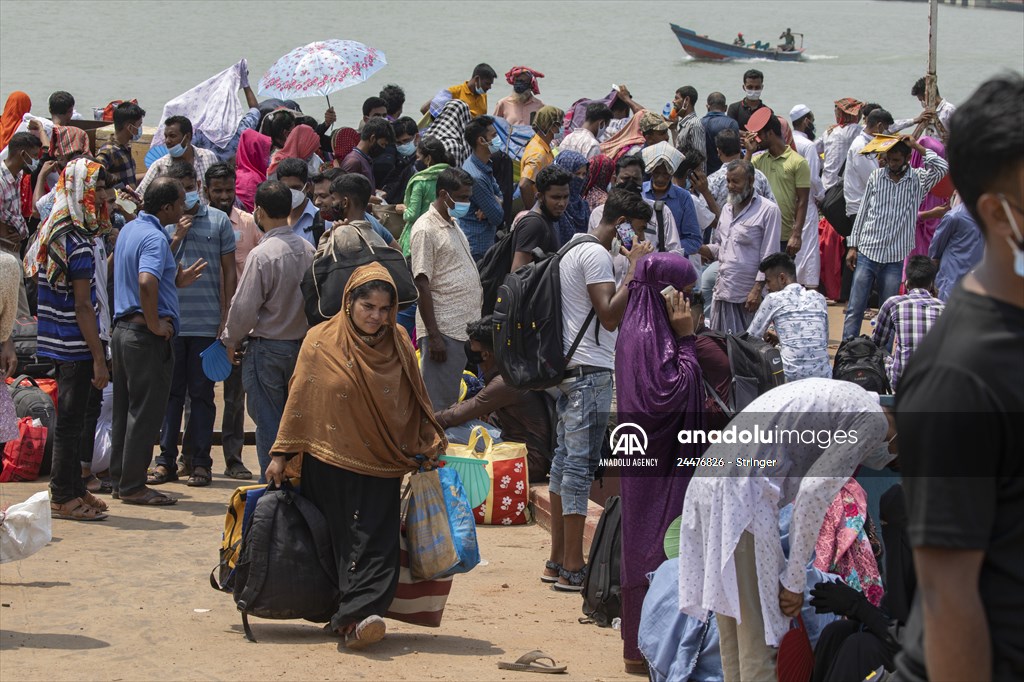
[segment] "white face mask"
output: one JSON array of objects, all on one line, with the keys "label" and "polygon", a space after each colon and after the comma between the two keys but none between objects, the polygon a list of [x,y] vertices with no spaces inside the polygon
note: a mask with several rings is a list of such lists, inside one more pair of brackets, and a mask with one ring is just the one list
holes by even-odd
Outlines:
[{"label": "white face mask", "polygon": [[293,210],[296,209],[303,204],[303,203],[307,198],[304,192],[295,189],[291,189],[292,200],[291,207]]},{"label": "white face mask", "polygon": [[752,89],[744,88],[744,92],[747,99],[754,101],[760,101],[763,89]]},{"label": "white face mask", "polygon": [[1020,229],[1013,214],[1010,206],[1004,195],[1000,194],[1000,200],[1005,213],[1013,231],[1016,242],[1009,237],[1006,238],[1009,245],[1014,254],[1014,271],[1017,276],[1024,278],[1024,247],[1021,246],[1024,242]]}]

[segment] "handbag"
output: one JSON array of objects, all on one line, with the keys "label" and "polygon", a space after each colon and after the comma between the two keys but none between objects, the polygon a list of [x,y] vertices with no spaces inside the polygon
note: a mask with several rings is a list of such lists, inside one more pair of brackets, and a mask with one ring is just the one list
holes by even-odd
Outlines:
[{"label": "handbag", "polygon": [[404,534],[400,532],[400,561],[399,580],[394,599],[384,617],[426,627],[439,627],[452,585],[453,576],[449,576],[432,580],[418,580],[413,577],[410,568],[409,545]]},{"label": "handbag", "polygon": [[18,438],[5,444],[3,454],[3,466],[0,472],[0,482],[27,482],[36,480],[39,475],[44,456],[47,441],[48,429],[32,417],[23,417],[18,420]]},{"label": "handbag", "polygon": [[480,559],[472,513],[457,473],[451,469],[436,469],[417,473],[411,477],[406,524],[406,534],[409,545],[410,569],[413,577],[422,580],[430,580],[469,571],[479,563]]},{"label": "handbag", "polygon": [[[477,523],[484,525],[520,525],[528,523],[530,516],[528,505],[529,499],[529,474],[527,450],[525,444],[505,441],[496,444],[487,429],[477,425],[470,435],[467,445],[449,444],[446,454],[466,458],[478,458],[486,461],[486,471],[489,477],[489,488],[486,498],[474,511]],[[482,453],[477,446],[481,440],[483,445]]]},{"label": "handbag", "polygon": [[779,644],[776,668],[778,682],[809,682],[812,676],[814,668],[814,653],[801,614],[795,620],[796,626],[785,634]]},{"label": "handbag", "polygon": [[305,303],[304,309],[309,324],[313,326],[334,317],[342,309],[345,287],[350,277],[357,268],[370,263],[379,263],[387,269],[396,284],[399,309],[404,308],[416,302],[418,294],[411,272],[402,253],[387,246],[379,236],[354,224],[337,224],[315,253],[312,266],[305,274],[301,283],[301,289]]}]

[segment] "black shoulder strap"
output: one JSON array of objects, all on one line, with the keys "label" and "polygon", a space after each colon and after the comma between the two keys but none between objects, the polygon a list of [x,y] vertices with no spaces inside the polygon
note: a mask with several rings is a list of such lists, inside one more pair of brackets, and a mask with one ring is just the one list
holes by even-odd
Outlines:
[{"label": "black shoulder strap", "polygon": [[[583,338],[586,331],[596,316],[596,310],[591,308],[590,312],[584,322],[576,336],[565,359],[566,364],[570,361]],[[572,239],[562,247],[556,254],[558,258],[563,257],[569,251],[576,246],[586,243],[599,243],[600,241],[595,236],[588,234],[583,234]],[[600,323],[595,330],[595,340],[599,344]]]},{"label": "black shoulder strap", "polygon": [[662,252],[666,251],[665,246],[664,221],[663,210],[665,205],[664,201],[659,200],[655,202],[654,207],[658,229],[658,236],[657,251]]},{"label": "black shoulder strap", "polygon": [[707,380],[706,378],[702,377],[703,384],[707,393],[730,419],[734,416],[733,411],[728,408],[717,392]]},{"label": "black shoulder strap", "polygon": [[332,540],[326,520],[313,503],[295,492],[291,501],[295,508],[299,511],[308,527],[312,536],[317,556],[321,566],[329,576],[336,577],[337,572],[336,559],[333,553]]},{"label": "black shoulder strap", "polygon": [[314,219],[311,229],[314,242],[314,247],[318,246],[321,238],[326,230],[325,224],[325,220],[322,215],[322,212],[318,211]]},{"label": "black shoulder strap", "polygon": [[[269,548],[266,543],[252,542],[251,539],[257,532],[261,532],[262,538],[268,541],[273,535],[277,512],[277,507],[281,502],[280,493],[268,491],[257,503],[250,527],[245,549],[249,554],[249,571],[245,584],[236,601],[236,606],[242,614],[243,626],[247,639],[256,642],[248,623],[247,616],[248,604],[260,594],[266,580],[269,558]],[[268,526],[264,532],[264,525]]]},{"label": "black shoulder strap", "polygon": [[[581,342],[588,328],[595,318],[596,316],[596,310],[592,308],[579,330],[565,358],[566,365],[570,361]],[[599,333],[599,323],[595,335],[596,337]]]},{"label": "black shoulder strap", "polygon": [[560,258],[563,256],[569,251],[576,246],[586,243],[599,243],[600,241],[596,236],[589,234],[582,234],[573,237],[572,239],[560,248],[557,254]]}]

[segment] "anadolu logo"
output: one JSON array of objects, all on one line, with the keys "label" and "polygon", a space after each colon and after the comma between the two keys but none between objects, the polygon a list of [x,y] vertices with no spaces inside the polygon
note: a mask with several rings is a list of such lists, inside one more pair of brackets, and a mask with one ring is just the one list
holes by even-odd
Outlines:
[{"label": "anadolu logo", "polygon": [[626,422],[616,426],[610,435],[611,455],[616,456],[644,456],[648,445],[648,437],[644,429],[635,423]]}]

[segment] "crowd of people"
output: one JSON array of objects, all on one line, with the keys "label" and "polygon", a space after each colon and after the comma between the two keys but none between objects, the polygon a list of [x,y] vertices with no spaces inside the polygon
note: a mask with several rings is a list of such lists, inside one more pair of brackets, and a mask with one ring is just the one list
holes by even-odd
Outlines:
[{"label": "crowd of people", "polygon": [[[1024,678],[1024,478],[1020,418],[1024,410],[1024,128],[1020,74],[986,81],[959,109],[944,99],[929,102],[924,78],[910,89],[925,110],[900,121],[882,106],[843,96],[821,135],[807,105],[767,106],[763,72],[747,70],[737,102],[716,91],[702,100],[692,84],[678,88],[667,111],[638,104],[625,86],[564,110],[539,100],[542,72],[515,65],[503,77],[513,91],[491,106],[497,71],[480,63],[465,82],[441,90],[411,119],[401,86],[388,85],[362,105],[362,119],[339,129],[333,108],[317,121],[292,101],[259,101],[244,83],[248,111],[220,145],[185,115],[160,121],[167,153],[142,171],[133,158],[147,112],[134,100],[113,106],[113,137],[97,150],[74,120],[74,97],[63,91],[49,97],[49,119],[35,117],[24,92],[9,95],[0,122],[0,366],[10,378],[18,364],[10,332],[16,316],[38,315],[38,355],[52,362],[58,390],[50,491],[54,518],[100,522],[111,512],[101,493],[131,505],[173,506],[165,484],[210,485],[217,410],[203,352],[224,353],[233,368],[224,381],[220,432],[226,477],[250,479],[242,457],[245,409],[255,424],[260,482],[301,474],[303,491],[327,517],[339,568],[341,601],[331,627],[359,649],[384,637],[383,617],[398,585],[399,481],[445,452],[445,430],[478,418],[499,424],[505,439],[527,444],[531,481],[548,483],[552,512],[551,551],[539,577],[559,592],[580,593],[588,576],[583,536],[591,489],[612,426],[628,422],[644,429],[656,467],[622,467],[621,627],[626,671],[683,680],[699,665],[713,680],[774,680],[778,646],[794,617],[832,614],[816,633],[815,680],[861,680],[882,666],[907,680]],[[530,392],[505,383],[491,333],[496,290],[480,273],[506,257],[505,274],[557,253],[566,373],[554,389]],[[311,326],[302,281],[317,259],[347,239],[403,253],[417,302],[402,301],[400,277],[379,262],[355,268],[328,321]],[[681,515],[676,617],[704,624],[700,643],[659,664],[644,642],[651,576],[665,563],[664,534]],[[828,300],[846,305],[841,341],[860,336],[872,308],[872,342],[885,352],[895,406],[851,382],[834,380],[829,349]],[[779,347],[786,382],[735,413],[728,338],[746,334]],[[858,433],[850,440],[766,445],[680,445],[677,432],[732,427]],[[110,471],[92,472],[93,435],[103,399],[113,400]],[[903,480],[880,498],[857,482],[861,467],[898,467]],[[0,391],[0,441],[15,438],[13,403]],[[829,193],[845,202],[845,225],[832,225],[823,215]],[[480,386],[463,386],[466,369],[480,377]]]}]

